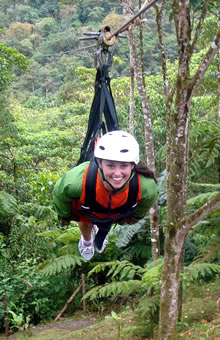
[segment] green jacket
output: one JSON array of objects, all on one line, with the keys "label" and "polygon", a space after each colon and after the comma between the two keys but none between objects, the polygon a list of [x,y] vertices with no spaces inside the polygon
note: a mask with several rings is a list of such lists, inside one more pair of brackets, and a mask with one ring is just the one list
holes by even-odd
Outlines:
[{"label": "green jacket", "polygon": [[[90,162],[84,162],[65,173],[63,177],[60,178],[54,187],[53,193],[53,197],[55,208],[59,216],[64,218],[68,218],[71,216],[72,208],[72,204],[73,200],[79,199],[81,195],[82,189],[82,184],[84,172]],[[157,199],[157,186],[155,182],[152,178],[147,178],[140,174],[141,186],[141,199],[138,203],[137,208],[135,212],[132,216],[138,219],[143,218],[149,210]],[[129,184],[126,182],[125,186]]]}]

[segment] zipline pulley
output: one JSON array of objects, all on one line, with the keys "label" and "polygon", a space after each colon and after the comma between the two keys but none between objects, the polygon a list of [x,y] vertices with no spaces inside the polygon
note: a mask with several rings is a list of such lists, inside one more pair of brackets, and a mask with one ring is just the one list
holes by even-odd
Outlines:
[{"label": "zipline pulley", "polygon": [[[107,65],[111,66],[112,62],[113,52],[108,49],[111,47],[113,47],[116,41],[116,36],[112,36],[112,34],[111,30],[109,26],[105,26],[104,31],[100,30],[97,32],[88,32],[82,33],[87,37],[82,37],[78,39],[81,40],[97,40],[97,49],[95,53],[94,62],[96,69],[102,69],[103,65]],[[117,38],[127,38],[127,36],[122,34],[118,34]]]},{"label": "zipline pulley", "polygon": [[[94,60],[96,69],[97,69],[95,84],[95,93],[90,112],[88,127],[86,135],[78,163],[79,164],[87,160],[92,160],[94,156],[93,155],[95,143],[98,137],[108,131],[119,130],[118,120],[110,86],[110,78],[107,71],[112,64],[112,52],[108,49],[114,46],[117,38],[128,38],[120,33],[128,29],[129,25],[135,21],[142,13],[155,4],[159,0],[154,0],[150,1],[146,0],[140,10],[122,26],[112,34],[110,27],[106,26],[103,31],[95,32],[87,32],[83,34],[87,37],[81,38],[78,40],[97,40],[97,49]],[[105,123],[103,122],[102,117],[104,113]]]}]

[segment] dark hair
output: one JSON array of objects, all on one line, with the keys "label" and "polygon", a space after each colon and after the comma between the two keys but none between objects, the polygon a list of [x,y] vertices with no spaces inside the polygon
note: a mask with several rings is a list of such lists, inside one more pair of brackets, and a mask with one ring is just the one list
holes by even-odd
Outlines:
[{"label": "dark hair", "polygon": [[143,175],[143,176],[148,177],[154,179],[155,182],[157,183],[157,182],[154,172],[147,167],[142,161],[139,161],[139,162],[135,167],[136,172]]}]

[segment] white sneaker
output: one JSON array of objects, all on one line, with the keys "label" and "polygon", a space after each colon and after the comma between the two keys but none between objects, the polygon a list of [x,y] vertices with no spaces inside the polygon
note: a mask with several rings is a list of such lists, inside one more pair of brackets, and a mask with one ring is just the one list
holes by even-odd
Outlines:
[{"label": "white sneaker", "polygon": [[[94,248],[95,246],[95,251],[99,253],[102,253],[104,250],[108,242],[107,237],[107,235],[103,242],[101,249],[98,249],[95,245]],[[95,237],[99,229],[96,225],[94,225],[92,231],[94,239],[95,239]]]},{"label": "white sneaker", "polygon": [[80,240],[78,246],[79,251],[82,257],[87,261],[91,260],[91,259],[93,256],[95,251],[93,243],[94,239],[92,235],[91,240],[91,245],[89,246],[85,246],[84,244],[84,240],[82,235],[81,234]]},{"label": "white sneaker", "polygon": [[102,253],[104,250],[108,242],[107,237],[106,235],[106,238],[105,238],[101,249],[98,249],[95,245],[95,251],[99,253]]}]

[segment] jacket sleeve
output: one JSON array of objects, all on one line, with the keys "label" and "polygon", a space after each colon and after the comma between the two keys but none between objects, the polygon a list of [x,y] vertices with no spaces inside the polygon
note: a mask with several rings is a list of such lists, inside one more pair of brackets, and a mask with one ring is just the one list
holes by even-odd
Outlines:
[{"label": "jacket sleeve", "polygon": [[144,217],[145,216],[156,201],[157,199],[157,186],[154,180],[150,178],[147,178],[142,175],[140,175],[141,183],[141,199],[138,203],[138,207],[133,215],[134,218],[140,219]]},{"label": "jacket sleeve", "polygon": [[72,210],[72,201],[80,198],[82,190],[82,184],[84,172],[89,163],[88,161],[77,166],[64,174],[57,182],[54,187],[53,194],[53,200],[56,212],[61,217],[66,218],[70,218]]}]

